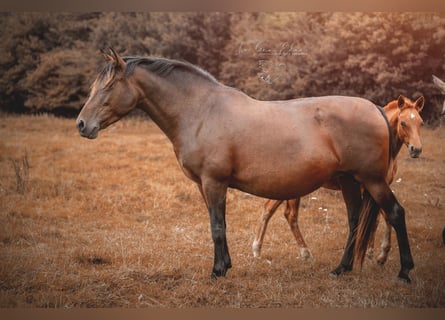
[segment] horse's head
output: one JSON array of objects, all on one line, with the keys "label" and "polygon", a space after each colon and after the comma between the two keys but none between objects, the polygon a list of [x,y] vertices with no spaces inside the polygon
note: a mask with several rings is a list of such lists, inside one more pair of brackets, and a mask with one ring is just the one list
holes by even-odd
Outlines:
[{"label": "horse's head", "polygon": [[110,49],[111,55],[103,53],[105,60],[108,62],[96,79],[92,86],[90,94],[77,119],[76,124],[81,136],[93,139],[97,137],[99,130],[103,129],[117,121],[136,107],[139,96],[137,89],[131,83],[131,78],[125,75],[126,62],[112,49]]},{"label": "horse's head", "polygon": [[[439,88],[442,94],[445,95],[445,84],[442,80],[437,77],[433,75],[433,81],[437,88]],[[444,100],[441,113],[440,115],[443,116],[445,116],[445,100]]]},{"label": "horse's head", "polygon": [[408,148],[409,154],[413,159],[419,157],[422,151],[422,146],[420,138],[420,128],[423,124],[423,121],[419,113],[424,107],[424,97],[422,96],[418,98],[414,103],[409,99],[403,96],[399,96],[397,102],[399,110],[397,129],[398,136]]}]

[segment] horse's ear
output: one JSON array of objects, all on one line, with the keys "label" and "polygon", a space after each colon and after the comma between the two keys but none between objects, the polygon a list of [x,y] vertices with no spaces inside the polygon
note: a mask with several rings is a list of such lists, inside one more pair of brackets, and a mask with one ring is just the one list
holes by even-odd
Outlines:
[{"label": "horse's ear", "polygon": [[113,57],[108,54],[102,49],[100,51],[105,61],[109,62],[113,62]]},{"label": "horse's ear", "polygon": [[405,97],[402,95],[401,94],[398,98],[397,103],[399,108],[402,108],[405,104]]},{"label": "horse's ear", "polygon": [[109,49],[111,53],[112,60],[114,64],[115,67],[120,69],[123,70],[124,70],[125,66],[126,65],[124,61],[119,54],[118,55],[114,49],[110,47]]},{"label": "horse's ear", "polygon": [[437,77],[433,75],[432,74],[434,84],[444,93],[445,93],[445,84],[442,80]]},{"label": "horse's ear", "polygon": [[419,112],[423,109],[425,100],[424,97],[425,96],[421,96],[416,100],[415,105],[415,106],[418,112]]}]

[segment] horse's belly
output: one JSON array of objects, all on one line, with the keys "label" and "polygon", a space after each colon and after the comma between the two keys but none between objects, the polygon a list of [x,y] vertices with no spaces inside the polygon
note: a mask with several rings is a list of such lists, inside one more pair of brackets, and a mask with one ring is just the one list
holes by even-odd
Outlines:
[{"label": "horse's belly", "polygon": [[266,198],[277,199],[290,199],[300,197],[310,193],[317,189],[332,178],[335,172],[335,163],[330,164],[327,162],[322,166],[312,163],[298,166],[298,164],[291,166],[282,165],[278,164],[268,170],[256,170],[243,174],[241,173],[234,176],[231,180],[229,186],[251,194]]}]

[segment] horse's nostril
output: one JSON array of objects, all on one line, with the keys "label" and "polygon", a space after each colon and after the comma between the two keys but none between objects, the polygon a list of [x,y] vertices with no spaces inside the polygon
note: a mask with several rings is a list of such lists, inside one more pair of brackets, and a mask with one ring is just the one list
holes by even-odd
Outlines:
[{"label": "horse's nostril", "polygon": [[410,155],[412,158],[416,158],[419,157],[422,152],[422,147],[416,148],[418,147],[413,146],[409,146],[409,151]]},{"label": "horse's nostril", "polygon": [[83,130],[85,127],[85,123],[82,119],[77,122],[77,127],[79,131],[83,131]]}]

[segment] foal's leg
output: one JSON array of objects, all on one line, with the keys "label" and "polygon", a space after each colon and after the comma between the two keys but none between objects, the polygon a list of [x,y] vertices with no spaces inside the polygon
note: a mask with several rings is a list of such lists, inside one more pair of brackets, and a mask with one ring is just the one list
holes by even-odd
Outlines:
[{"label": "foal's leg", "polygon": [[374,255],[374,250],[375,236],[375,232],[378,226],[379,220],[379,216],[377,216],[376,224],[373,227],[372,236],[369,241],[368,247],[366,253],[367,257],[371,260],[373,259]]},{"label": "foal's leg", "polygon": [[200,189],[209,211],[212,237],[214,244],[214,264],[211,276],[214,279],[225,275],[228,269],[232,267],[226,237],[226,223],[225,218],[227,185],[214,180],[203,180]]},{"label": "foal's leg", "polygon": [[410,248],[407,232],[405,218],[405,210],[398,202],[388,185],[384,182],[380,183],[377,182],[373,183],[367,183],[365,187],[380,207],[385,211],[388,222],[395,228],[399,249],[401,269],[398,275],[398,278],[409,283],[411,281],[408,275],[410,270],[414,268],[414,264]]},{"label": "foal's leg", "polygon": [[384,265],[387,260],[389,252],[391,248],[391,226],[386,217],[385,218],[385,230],[383,239],[381,245],[381,252],[377,259],[377,263],[381,265]]},{"label": "foal's leg", "polygon": [[262,245],[267,226],[270,219],[283,201],[281,200],[272,200],[270,199],[265,202],[264,206],[264,210],[260,218],[255,237],[252,245],[253,253],[254,257],[259,257],[261,252]]},{"label": "foal's leg", "polygon": [[300,248],[300,256],[305,260],[311,257],[311,253],[307,246],[301,233],[298,224],[298,213],[300,201],[300,198],[296,198],[298,199],[288,200],[286,204],[286,209],[284,214],[292,232]]},{"label": "foal's leg", "polygon": [[360,209],[362,201],[361,189],[360,185],[353,177],[345,175],[339,178],[342,193],[347,209],[349,229],[349,233],[344,251],[344,253],[340,263],[335,269],[330,272],[330,276],[335,277],[352,270],[353,264],[353,256],[355,244],[355,235],[357,228]]}]

